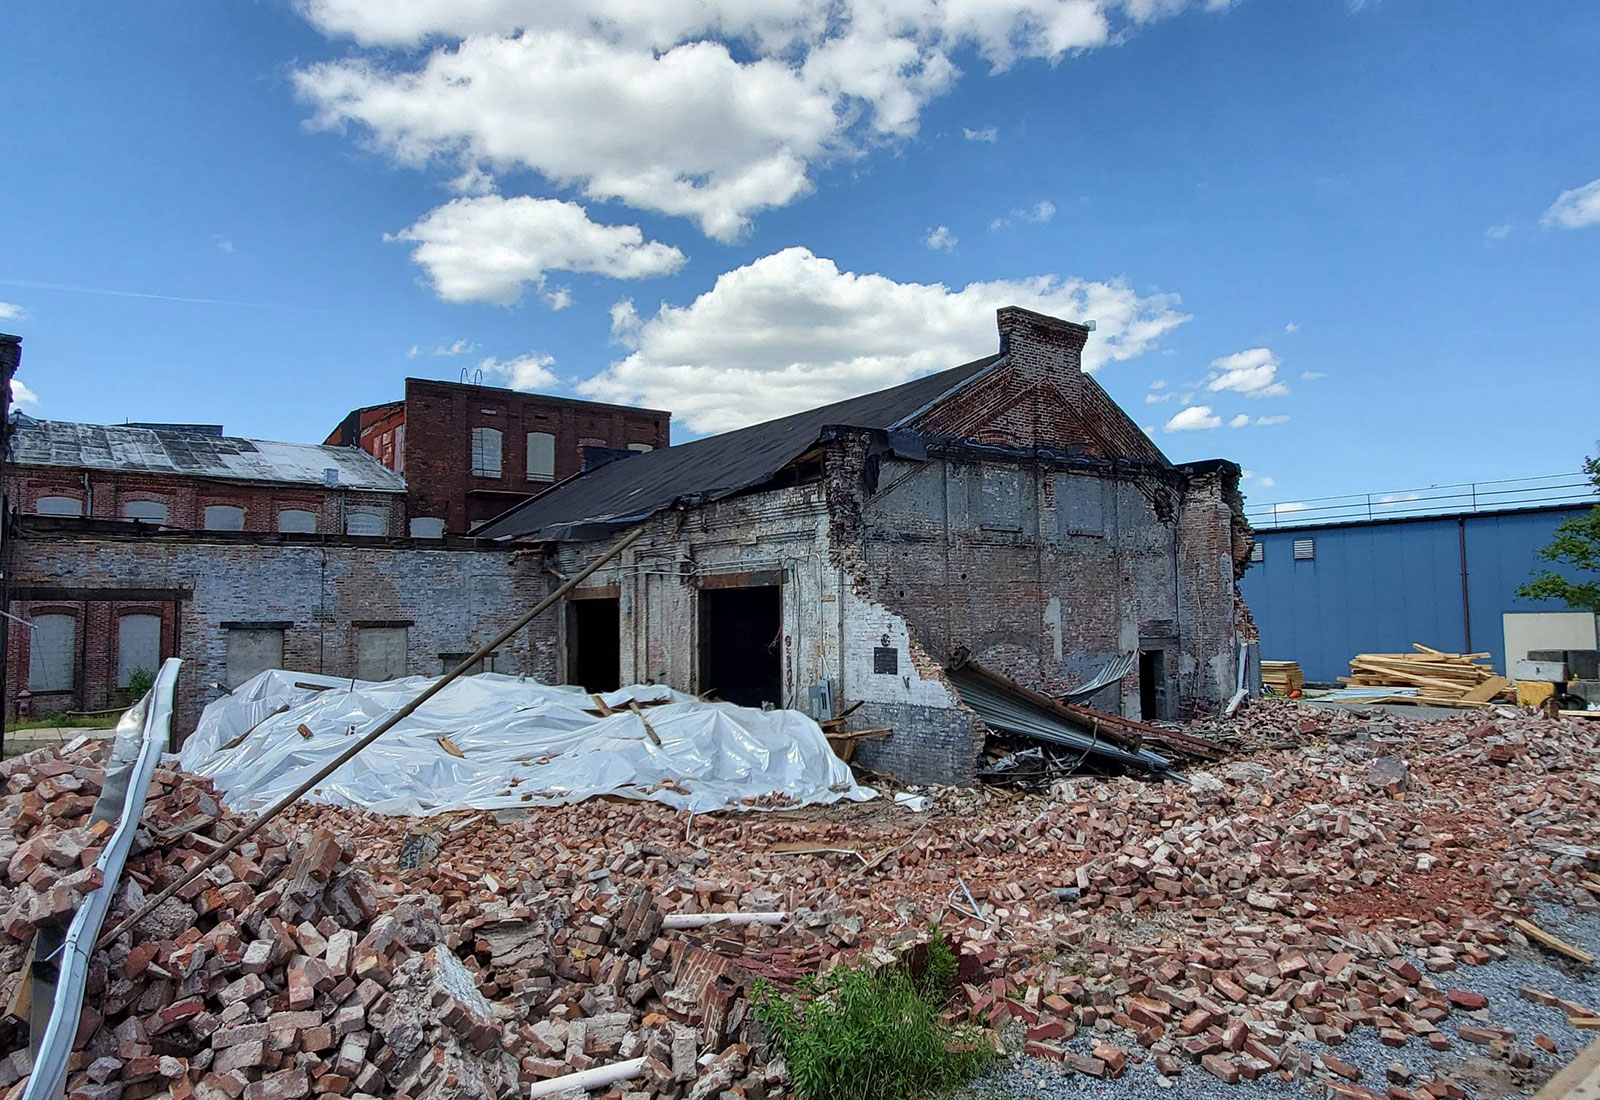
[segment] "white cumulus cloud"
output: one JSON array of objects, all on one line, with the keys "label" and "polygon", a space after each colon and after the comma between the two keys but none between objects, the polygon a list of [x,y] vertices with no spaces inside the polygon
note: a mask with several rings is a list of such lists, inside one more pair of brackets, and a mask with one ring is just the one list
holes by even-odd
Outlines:
[{"label": "white cumulus cloud", "polygon": [[1273,488],[1276,484],[1275,479],[1269,476],[1261,476],[1257,478],[1257,485],[1265,489]]},{"label": "white cumulus cloud", "polygon": [[1561,193],[1542,217],[1541,224],[1549,228],[1577,229],[1600,224],[1600,178],[1584,185]]},{"label": "white cumulus cloud", "polygon": [[943,225],[939,225],[928,231],[924,239],[924,243],[930,250],[954,252],[958,243],[958,239],[948,227]]},{"label": "white cumulus cloud", "polygon": [[412,259],[425,269],[439,298],[452,302],[485,302],[507,306],[518,300],[526,283],[541,287],[549,271],[592,273],[623,280],[673,274],[686,260],[678,248],[645,239],[639,227],[602,225],[591,221],[583,208],[575,203],[527,197],[504,198],[498,195],[456,199],[437,208],[393,237],[414,244]]},{"label": "white cumulus cloud", "polygon": [[30,315],[27,309],[19,304],[4,301],[0,301],[0,321],[17,321],[27,319]]},{"label": "white cumulus cloud", "polygon": [[552,356],[531,352],[508,360],[501,360],[491,356],[479,361],[478,366],[488,378],[501,380],[512,389],[525,390],[539,390],[555,386],[557,379],[551,368],[555,361]]},{"label": "white cumulus cloud", "polygon": [[1250,417],[1246,414],[1237,414],[1228,421],[1229,427],[1234,428],[1238,428],[1246,426],[1250,423]]},{"label": "white cumulus cloud", "polygon": [[[654,0],[322,0],[302,0],[301,8],[319,31],[358,43],[350,56],[306,66],[293,75],[317,126],[355,129],[372,146],[402,165],[439,167],[466,194],[486,194],[497,179],[524,169],[591,198],[690,219],[718,240],[738,237],[759,211],[786,205],[812,189],[812,167],[916,134],[923,108],[961,78],[954,57],[973,53],[996,72],[1028,59],[1056,63],[1075,53],[1120,42],[1141,25],[1192,8],[1225,8],[1223,0]],[[964,130],[972,140],[989,141],[990,128]]]},{"label": "white cumulus cloud", "polygon": [[1051,316],[1098,321],[1083,354],[1088,371],[1142,354],[1189,317],[1179,311],[1176,294],[1138,295],[1124,279],[1100,282],[1052,275],[969,284],[956,290],[940,284],[902,283],[877,274],[841,271],[833,261],[794,246],[722,274],[713,287],[686,306],[662,305],[653,316],[642,317],[631,301],[619,302],[612,310],[612,336],[629,354],[576,388],[589,398],[669,409],[693,432],[723,431],[895,385],[996,351],[995,309],[1016,304]]},{"label": "white cumulus cloud", "polygon": [[1207,405],[1193,405],[1183,409],[1166,422],[1164,430],[1169,433],[1215,429],[1221,426],[1223,420]]},{"label": "white cumulus cloud", "polygon": [[998,141],[998,128],[992,125],[978,129],[963,127],[963,136],[969,141],[988,143],[994,143]]},{"label": "white cumulus cloud", "polygon": [[1289,392],[1287,386],[1275,379],[1280,360],[1269,348],[1249,349],[1213,360],[1211,372],[1206,383],[1206,390],[1213,392],[1237,392],[1253,398],[1281,396]]},{"label": "white cumulus cloud", "polygon": [[34,406],[38,404],[39,399],[36,393],[30,389],[27,385],[13,376],[10,382],[10,388],[11,398],[14,404],[24,406]]}]

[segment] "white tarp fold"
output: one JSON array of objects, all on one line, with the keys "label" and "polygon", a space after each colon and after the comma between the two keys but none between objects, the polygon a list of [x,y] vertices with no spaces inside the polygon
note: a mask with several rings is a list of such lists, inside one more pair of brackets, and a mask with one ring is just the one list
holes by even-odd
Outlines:
[{"label": "white tarp fold", "polygon": [[[600,696],[617,713],[603,717],[582,689],[490,673],[458,679],[314,789],[309,798],[394,814],[424,815],[459,809],[499,809],[569,803],[600,795],[650,799],[696,812],[871,799],[876,792],[856,784],[848,767],[833,753],[817,723],[792,709],[768,711],[703,701],[658,685],[636,685]],[[422,676],[377,683],[269,669],[208,706],[179,754],[184,769],[213,777],[232,808],[258,811],[276,801],[432,682]],[[641,704],[640,714],[627,709],[630,700]]]}]

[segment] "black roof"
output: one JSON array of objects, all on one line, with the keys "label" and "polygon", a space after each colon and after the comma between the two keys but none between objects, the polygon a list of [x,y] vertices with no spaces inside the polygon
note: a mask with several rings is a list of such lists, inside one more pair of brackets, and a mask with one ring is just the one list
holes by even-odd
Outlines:
[{"label": "black roof", "polygon": [[563,482],[473,530],[474,535],[487,538],[529,537],[543,541],[578,541],[605,536],[611,529],[643,519],[688,498],[700,503],[733,494],[765,482],[812,447],[827,426],[891,429],[999,361],[1001,356],[993,355],[901,385],[711,437],[640,454],[594,469]]}]

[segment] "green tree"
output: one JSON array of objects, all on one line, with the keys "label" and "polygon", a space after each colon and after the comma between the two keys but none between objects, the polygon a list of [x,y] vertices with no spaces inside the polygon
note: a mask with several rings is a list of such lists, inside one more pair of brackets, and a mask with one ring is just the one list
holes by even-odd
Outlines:
[{"label": "green tree", "polygon": [[[1538,551],[1539,558],[1567,566],[1572,572],[1600,575],[1600,504],[1586,514],[1567,519],[1558,526],[1556,538]],[[1531,599],[1561,599],[1574,608],[1600,613],[1600,580],[1572,580],[1549,568],[1534,573],[1534,579],[1518,588],[1518,596]],[[1596,488],[1600,491],[1600,457],[1584,459],[1584,470]]]}]

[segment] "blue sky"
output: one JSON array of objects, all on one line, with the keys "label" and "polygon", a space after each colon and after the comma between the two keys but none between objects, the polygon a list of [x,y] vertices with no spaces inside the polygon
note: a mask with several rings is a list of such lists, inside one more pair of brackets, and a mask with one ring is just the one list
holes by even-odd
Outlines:
[{"label": "blue sky", "polygon": [[1,14],[0,329],[25,336],[22,379],[36,415],[93,421],[198,420],[257,438],[320,439],[349,408],[399,396],[403,376],[460,377],[674,409],[678,440],[875,388],[992,351],[994,305],[1009,301],[1099,323],[1090,349],[1099,379],[1175,460],[1229,456],[1251,471],[1251,503],[1568,471],[1596,447],[1600,368],[1600,6],[1581,0],[1526,6],[1474,0],[1003,0],[982,6],[931,0],[659,0],[642,23],[627,0],[317,0],[221,4],[19,1]]}]

